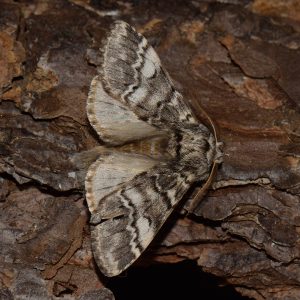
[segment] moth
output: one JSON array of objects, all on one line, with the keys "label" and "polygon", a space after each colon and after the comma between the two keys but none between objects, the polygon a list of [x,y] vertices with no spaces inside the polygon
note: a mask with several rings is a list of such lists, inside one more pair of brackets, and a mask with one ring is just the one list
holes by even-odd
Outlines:
[{"label": "moth", "polygon": [[100,154],[96,161],[92,163],[88,170],[85,182],[86,198],[91,215],[90,223],[93,254],[100,269],[105,276],[115,276],[130,266],[147,247],[191,185],[196,181],[206,182],[213,166],[222,159],[220,146],[213,133],[195,117],[192,111],[184,101],[181,93],[176,90],[167,72],[162,66],[158,56],[143,35],[139,34],[128,24],[122,21],[117,21],[113,25],[101,48],[101,64],[98,75],[92,80],[87,103],[87,115],[90,123],[106,146],[100,146]]}]

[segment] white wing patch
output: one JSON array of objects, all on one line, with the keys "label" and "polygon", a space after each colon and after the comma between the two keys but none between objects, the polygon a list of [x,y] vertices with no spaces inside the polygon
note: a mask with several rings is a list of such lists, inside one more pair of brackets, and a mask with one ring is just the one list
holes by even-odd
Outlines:
[{"label": "white wing patch", "polygon": [[141,72],[146,78],[150,78],[154,76],[156,72],[156,70],[159,70],[160,66],[160,62],[159,58],[155,52],[152,47],[149,47],[146,52],[144,56],[144,61],[143,66],[141,70]]},{"label": "white wing patch", "polygon": [[[115,152],[110,153],[102,156],[91,165],[88,171],[85,184],[86,188],[86,199],[91,213],[101,210],[102,212],[107,210],[105,207],[105,196],[120,188],[121,185],[131,180],[136,175],[152,168],[156,163],[158,162],[150,158],[138,155]],[[107,218],[107,215],[103,215],[102,218]]]},{"label": "white wing patch", "polygon": [[104,90],[99,76],[96,76],[91,83],[91,88],[87,103],[87,114],[90,122],[100,137],[107,143],[113,145],[121,145],[128,142],[154,136],[159,134],[159,131],[154,127],[141,120],[126,106],[117,100],[108,95]]}]

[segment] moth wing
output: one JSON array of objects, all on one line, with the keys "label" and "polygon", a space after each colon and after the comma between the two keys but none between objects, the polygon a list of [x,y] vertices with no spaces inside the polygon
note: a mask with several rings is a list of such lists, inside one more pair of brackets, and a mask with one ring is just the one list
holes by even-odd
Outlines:
[{"label": "moth wing", "polygon": [[[137,174],[130,180],[123,184],[118,184],[105,195],[98,190],[99,187],[97,178],[103,176],[103,167],[101,163],[96,162],[88,173],[87,180],[87,186],[88,190],[87,199],[95,204],[92,208],[92,221],[95,214],[94,222],[91,225],[92,246],[95,259],[101,271],[107,276],[115,276],[119,274],[134,262],[147,247],[173,210],[173,209],[186,192],[190,185],[195,179],[194,175],[180,167],[175,167],[174,164],[158,164]],[[130,172],[131,163],[122,166],[123,171],[127,166]],[[115,164],[116,170],[115,175],[119,176],[118,171],[118,163]],[[124,181],[122,175],[120,181]],[[91,201],[92,197],[96,199]]]},{"label": "moth wing", "polygon": [[119,101],[116,100],[106,93],[103,87],[100,76],[96,76],[92,81],[87,103],[87,114],[89,121],[103,141],[111,145],[120,145],[127,142],[157,135],[159,134],[157,129],[145,122],[140,120],[131,110]]},{"label": "moth wing", "polygon": [[154,50],[148,43],[145,37],[137,32],[128,24],[122,21],[117,21],[113,25],[109,35],[102,48],[103,54],[101,70],[100,71],[104,89],[113,97],[125,104],[143,120],[160,127],[166,126],[170,123],[176,123],[183,122],[196,123],[191,110],[183,100],[183,96],[176,90],[167,72],[161,65],[160,59]]},{"label": "moth wing", "polygon": [[96,217],[98,210],[107,212],[101,215],[101,218],[108,218],[122,213],[122,209],[114,204],[104,201],[105,197],[119,189],[121,185],[131,180],[136,175],[146,171],[153,167],[157,162],[156,160],[140,155],[120,152],[113,150],[108,150],[102,153],[100,157],[90,166],[87,173],[85,182],[86,198],[89,209],[92,215],[92,222]]}]

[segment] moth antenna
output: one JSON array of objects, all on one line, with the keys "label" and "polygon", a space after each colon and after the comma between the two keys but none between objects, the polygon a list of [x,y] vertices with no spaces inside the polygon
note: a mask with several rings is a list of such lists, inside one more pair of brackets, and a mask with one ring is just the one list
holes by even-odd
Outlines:
[{"label": "moth antenna", "polygon": [[216,126],[215,125],[212,119],[209,115],[202,107],[199,103],[195,101],[195,102],[192,103],[192,108],[193,108],[192,112],[193,112],[195,118],[200,122],[201,122],[201,120],[197,114],[196,115],[195,111],[201,111],[201,112],[209,122],[209,126],[212,128],[216,142],[216,144],[219,143],[219,138],[218,140],[219,133]]},{"label": "moth antenna", "polygon": [[218,162],[215,161],[213,164],[209,177],[205,183],[199,190],[193,198],[188,208],[187,207],[188,214],[191,214],[196,208],[199,203],[203,198],[207,192],[210,187],[210,186],[216,175],[217,171]]},{"label": "moth antenna", "polygon": [[[206,182],[205,183],[199,190],[193,198],[187,210],[189,214],[193,212],[196,208],[199,203],[203,198],[207,192],[216,175],[217,168],[219,163],[221,162],[220,158],[219,158],[215,160],[214,160],[210,174]],[[195,112],[195,110],[197,111],[201,111],[201,112],[209,122],[210,127],[212,128],[216,143],[216,151],[218,151],[218,149],[222,144],[218,139],[218,132],[216,127],[212,119],[207,113],[201,106],[198,102],[195,101],[192,105],[193,109],[192,111],[194,115],[195,118],[199,121],[201,120]]]}]

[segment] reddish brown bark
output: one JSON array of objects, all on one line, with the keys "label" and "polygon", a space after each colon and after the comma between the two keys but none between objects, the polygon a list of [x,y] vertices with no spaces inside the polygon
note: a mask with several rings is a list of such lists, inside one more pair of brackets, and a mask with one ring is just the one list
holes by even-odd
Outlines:
[{"label": "reddish brown bark", "polygon": [[194,218],[175,214],[149,251],[138,262],[144,266],[154,261],[171,263],[186,259],[195,260],[204,271],[219,276],[243,294],[256,299],[300,299],[300,230],[300,83],[300,10],[296,0],[284,4],[280,1],[226,1],[230,3],[186,1],[128,2],[106,2],[94,7],[86,1],[69,1],[0,1],[0,84],[1,90],[0,117],[0,223],[0,297],[11,299],[34,293],[38,299],[49,299],[67,292],[75,299],[113,299],[112,295],[105,287],[105,278],[99,274],[92,258],[88,222],[89,214],[85,203],[83,185],[84,171],[78,171],[73,159],[74,155],[98,145],[99,140],[86,119],[85,105],[91,79],[96,74],[99,63],[98,49],[105,31],[114,19],[124,19],[146,36],[154,47],[179,89],[193,101],[198,101],[214,120],[220,132],[220,140],[224,142],[224,161],[219,170],[213,188],[198,206]]}]

